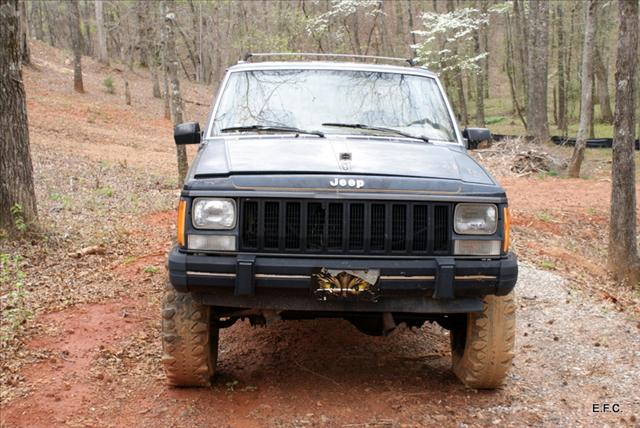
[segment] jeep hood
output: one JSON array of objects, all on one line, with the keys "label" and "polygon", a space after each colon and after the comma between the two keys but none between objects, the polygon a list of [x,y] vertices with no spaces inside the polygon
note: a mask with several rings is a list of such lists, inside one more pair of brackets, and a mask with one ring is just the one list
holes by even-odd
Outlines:
[{"label": "jeep hood", "polygon": [[284,138],[275,136],[250,138],[242,137],[208,140],[202,145],[191,169],[191,178],[198,179],[242,175],[276,174],[281,175],[321,174],[326,175],[365,175],[443,179],[490,185],[496,184],[489,174],[460,148],[403,140],[357,137],[298,137]]}]

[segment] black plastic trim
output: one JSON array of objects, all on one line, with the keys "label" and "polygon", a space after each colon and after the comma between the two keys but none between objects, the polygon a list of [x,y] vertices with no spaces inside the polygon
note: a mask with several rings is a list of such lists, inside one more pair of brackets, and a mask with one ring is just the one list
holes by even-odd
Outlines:
[{"label": "black plastic trim", "polygon": [[[214,295],[221,300],[214,304],[219,306],[246,307],[247,298],[255,302],[271,302],[279,308],[284,305],[290,310],[296,310],[294,302],[307,302],[296,309],[303,310],[314,305],[306,301],[316,301],[312,294],[311,276],[321,268],[350,270],[379,269],[382,275],[376,287],[381,291],[380,301],[372,305],[364,305],[367,309],[349,309],[354,310],[388,310],[389,301],[402,302],[406,310],[417,311],[430,307],[423,300],[443,302],[455,302],[461,299],[476,298],[491,294],[506,295],[515,287],[518,272],[516,256],[511,253],[500,259],[458,259],[451,257],[439,257],[428,259],[362,259],[341,259],[318,257],[313,258],[275,257],[248,254],[221,256],[187,254],[174,247],[169,254],[169,278],[177,291]],[[269,293],[274,293],[269,301]],[[357,306],[365,302],[357,302]]]}]

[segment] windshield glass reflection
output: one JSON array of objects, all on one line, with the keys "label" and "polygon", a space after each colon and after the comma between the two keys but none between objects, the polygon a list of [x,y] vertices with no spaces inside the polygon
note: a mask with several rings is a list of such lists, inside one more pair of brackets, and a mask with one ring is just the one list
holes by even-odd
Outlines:
[{"label": "windshield glass reflection", "polygon": [[435,140],[455,142],[455,132],[446,106],[435,80],[428,77],[391,73],[343,70],[257,70],[253,71],[234,72],[230,76],[214,119],[212,135],[219,135],[224,128],[258,125],[292,127],[309,130],[321,130],[327,133],[357,133],[383,135],[387,134],[358,129],[323,127],[322,123],[342,123],[394,128],[410,134]]}]

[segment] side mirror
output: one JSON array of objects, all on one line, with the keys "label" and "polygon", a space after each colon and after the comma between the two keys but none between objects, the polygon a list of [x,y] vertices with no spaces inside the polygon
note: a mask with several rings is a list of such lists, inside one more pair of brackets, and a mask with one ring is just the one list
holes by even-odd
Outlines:
[{"label": "side mirror", "polygon": [[176,145],[195,144],[199,144],[201,141],[201,134],[200,127],[198,122],[188,122],[177,125],[174,129],[174,139]]},{"label": "side mirror", "polygon": [[484,141],[492,141],[492,136],[490,130],[486,128],[465,128],[462,133],[463,137],[467,139],[468,145],[467,143],[468,148],[472,149],[477,148],[478,144]]}]

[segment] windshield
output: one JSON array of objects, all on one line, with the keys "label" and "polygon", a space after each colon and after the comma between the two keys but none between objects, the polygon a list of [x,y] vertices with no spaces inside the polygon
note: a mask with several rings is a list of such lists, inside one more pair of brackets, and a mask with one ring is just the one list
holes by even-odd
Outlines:
[{"label": "windshield", "polygon": [[[445,103],[435,79],[427,77],[404,74],[366,71],[289,69],[285,70],[263,70],[236,72],[231,73],[218,107],[212,129],[212,135],[218,135],[227,128],[266,126],[281,126],[332,133],[358,133],[390,136],[391,134],[368,129],[328,126],[322,124],[360,124],[375,127],[392,128],[422,138],[452,142],[456,141],[454,127]],[[254,129],[246,132],[258,132]]]}]

